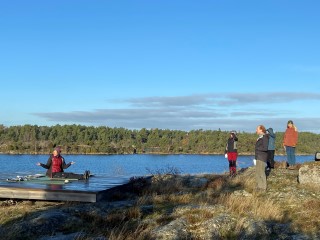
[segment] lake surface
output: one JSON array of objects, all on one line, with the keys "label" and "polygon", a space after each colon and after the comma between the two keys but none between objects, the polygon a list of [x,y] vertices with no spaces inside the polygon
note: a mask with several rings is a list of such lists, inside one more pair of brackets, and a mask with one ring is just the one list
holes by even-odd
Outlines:
[{"label": "lake surface", "polygon": [[[169,172],[173,170],[177,170],[182,174],[219,173],[228,172],[228,162],[223,155],[159,155],[137,154],[131,155],[64,155],[66,162],[75,161],[76,163],[70,166],[66,171],[78,173],[82,173],[86,170],[90,170],[96,177],[105,177],[109,178],[122,177],[143,176],[158,173]],[[0,154],[0,167],[1,171],[0,180],[17,177],[17,175],[22,176],[41,173],[45,174],[46,170],[36,165],[37,162],[46,163],[49,155],[14,155]],[[252,165],[253,156],[239,156],[237,162],[237,168],[244,168]],[[308,161],[314,161],[314,155],[308,155],[306,156],[297,156],[297,163],[302,163]],[[275,161],[285,161],[286,156],[275,156]]]}]

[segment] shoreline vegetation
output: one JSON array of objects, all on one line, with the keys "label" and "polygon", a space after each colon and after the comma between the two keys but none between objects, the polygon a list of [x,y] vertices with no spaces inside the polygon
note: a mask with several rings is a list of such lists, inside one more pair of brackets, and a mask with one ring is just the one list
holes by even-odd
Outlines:
[{"label": "shoreline vegetation", "polygon": [[239,169],[236,177],[231,178],[226,174],[211,174],[181,175],[178,169],[172,168],[155,170],[150,177],[133,177],[129,183],[113,189],[105,200],[95,203],[61,202],[35,201],[8,199],[0,201],[0,235],[6,240],[21,239],[68,239],[87,240],[91,239],[126,240],[140,240],[209,239],[320,239],[320,201],[319,188],[318,184],[308,185],[300,184],[298,180],[299,174],[299,169],[305,166],[320,168],[320,162],[314,161],[296,165],[294,169],[290,170],[285,168],[285,162],[276,162],[275,167],[268,175],[267,182],[268,186],[266,192],[255,192],[255,167]]},{"label": "shoreline vegetation", "polygon": [[[226,143],[229,136],[229,131],[213,130],[203,130],[203,129],[187,131],[160,129],[149,129],[131,130],[123,128],[112,128],[104,126],[98,127],[75,125],[64,125],[46,126],[28,125],[7,127],[0,124],[0,153],[7,154],[50,154],[55,146],[61,146],[64,154],[170,154],[224,154]],[[320,134],[305,132],[299,132],[299,139],[296,151],[296,155],[309,155],[319,151]],[[238,151],[239,155],[253,155],[255,142],[257,137],[255,133],[242,132],[238,132]],[[282,142],[284,132],[276,132],[276,154],[281,156],[285,154]]]}]

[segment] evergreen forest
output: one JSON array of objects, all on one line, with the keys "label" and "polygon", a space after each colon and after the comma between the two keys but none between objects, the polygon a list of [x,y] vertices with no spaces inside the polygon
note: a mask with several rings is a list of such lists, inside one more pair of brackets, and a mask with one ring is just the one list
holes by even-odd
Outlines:
[{"label": "evergreen forest", "polygon": [[[139,154],[143,153],[156,154],[224,154],[226,143],[229,136],[229,131],[213,130],[196,130],[188,131],[161,129],[149,129],[131,130],[123,128],[112,128],[105,126],[98,127],[78,125],[64,125],[46,126],[28,125],[7,127],[0,124],[0,153],[17,154],[47,154],[51,152],[55,146],[61,146],[63,154],[130,154],[135,153]],[[299,132],[299,136],[298,145],[296,151],[297,154],[313,154],[320,150],[320,134],[305,132]],[[239,139],[238,144],[238,150],[239,154],[244,154],[253,155],[257,136],[255,133],[239,132],[237,135]],[[276,154],[280,155],[285,153],[282,146],[283,132],[276,132]]]}]

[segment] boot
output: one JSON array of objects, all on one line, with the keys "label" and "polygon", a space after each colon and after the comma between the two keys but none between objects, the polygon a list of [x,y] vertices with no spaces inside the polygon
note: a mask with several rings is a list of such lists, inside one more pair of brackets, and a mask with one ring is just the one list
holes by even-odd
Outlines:
[{"label": "boot", "polygon": [[87,170],[86,170],[83,175],[84,180],[85,179],[88,179],[90,175],[89,171]]}]

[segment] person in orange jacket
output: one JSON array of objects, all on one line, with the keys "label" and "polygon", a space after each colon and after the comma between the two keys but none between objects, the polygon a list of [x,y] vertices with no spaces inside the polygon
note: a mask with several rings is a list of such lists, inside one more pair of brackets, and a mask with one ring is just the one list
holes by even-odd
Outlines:
[{"label": "person in orange jacket", "polygon": [[295,155],[295,151],[298,140],[298,131],[296,126],[294,125],[292,120],[289,120],[287,123],[287,128],[284,134],[283,143],[287,157],[287,167],[291,168],[296,162]]}]

